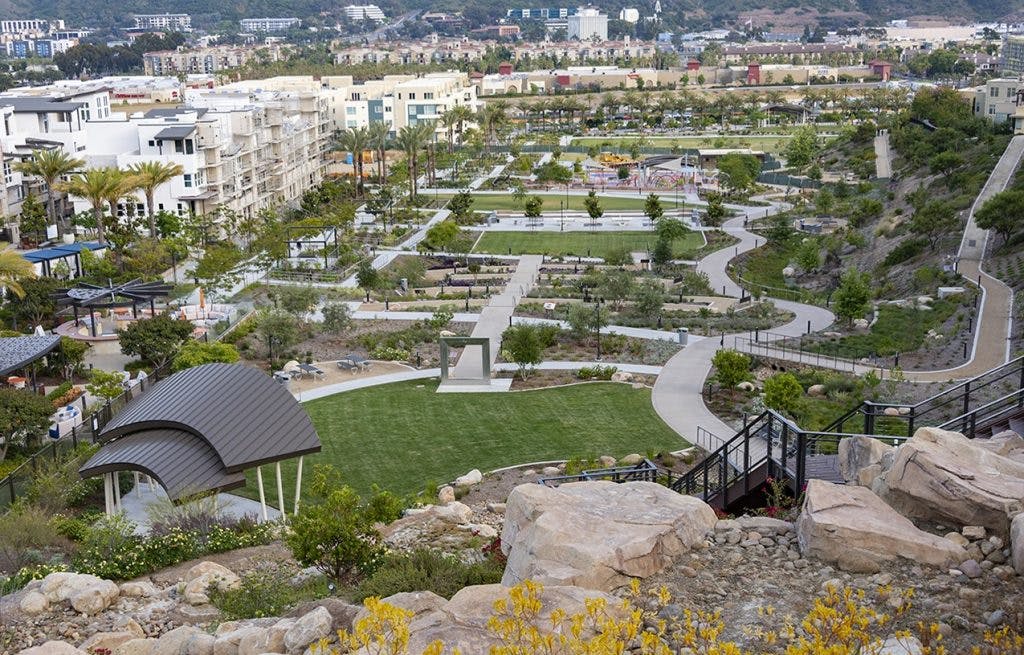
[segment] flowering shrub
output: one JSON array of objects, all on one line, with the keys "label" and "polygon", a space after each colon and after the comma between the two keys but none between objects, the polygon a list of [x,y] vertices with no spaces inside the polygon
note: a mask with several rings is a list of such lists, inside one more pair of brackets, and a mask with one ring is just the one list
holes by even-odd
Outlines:
[{"label": "flowering shrub", "polygon": [[0,576],[0,595],[11,593],[20,589],[33,580],[39,580],[45,578],[49,573],[67,571],[67,566],[61,563],[52,563],[48,564],[37,564],[24,567],[13,575],[9,577]]},{"label": "flowering shrub", "polygon": [[411,355],[409,350],[397,347],[383,346],[379,346],[371,352],[370,358],[383,361],[408,361]]},{"label": "flowering shrub", "polygon": [[109,579],[129,579],[206,554],[269,543],[273,537],[273,527],[269,524],[258,524],[248,521],[237,521],[233,527],[214,525],[205,535],[196,530],[190,530],[174,527],[161,534],[146,537],[135,534],[135,524],[121,517],[117,516],[103,519],[89,531],[72,563],[75,571],[92,574]]},{"label": "flowering shrub", "polygon": [[[636,655],[671,655],[682,652],[697,655],[751,655],[783,652],[787,655],[875,655],[883,651],[883,644],[890,634],[906,649],[926,655],[952,655],[945,647],[937,625],[917,624],[915,633],[898,627],[899,620],[910,606],[912,591],[893,598],[891,589],[883,587],[878,590],[878,603],[890,612],[879,610],[863,590],[828,588],[802,620],[778,619],[779,629],[749,633],[758,650],[749,650],[723,638],[725,625],[719,613],[686,610],[668,621],[659,612],[671,603],[671,595],[663,588],[643,598],[636,582],[631,596],[611,606],[605,599],[588,599],[582,612],[571,615],[557,608],[544,617],[540,585],[527,581],[508,590],[508,597],[496,601],[487,626],[496,644],[489,648],[490,655],[616,655],[627,652]],[[311,652],[328,655],[357,651],[374,655],[460,655],[458,650],[447,650],[441,641],[432,642],[422,653],[409,653],[411,611],[386,604],[378,598],[369,598],[363,603],[369,614],[355,623],[352,633],[339,631],[340,650],[325,640],[314,645]],[[1024,638],[1009,626],[985,633],[983,645],[973,646],[968,655],[1019,655],[1024,647]],[[914,637],[921,641],[921,651],[910,645]],[[773,616],[771,607],[761,609],[763,615]]]}]

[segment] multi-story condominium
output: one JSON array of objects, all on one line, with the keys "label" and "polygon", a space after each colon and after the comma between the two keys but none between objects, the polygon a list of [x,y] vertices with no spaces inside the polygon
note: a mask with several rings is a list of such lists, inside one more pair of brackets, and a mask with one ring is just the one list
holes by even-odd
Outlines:
[{"label": "multi-story condominium", "polygon": [[300,25],[302,21],[298,18],[293,17],[285,18],[271,18],[248,18],[239,20],[240,28],[245,32],[271,32],[284,31]]},{"label": "multi-story condominium", "polygon": [[597,9],[585,8],[567,17],[567,35],[569,39],[576,39],[580,41],[606,41],[608,37],[608,16],[600,13]]},{"label": "multi-story condominium", "polygon": [[376,5],[372,4],[366,5],[349,5],[344,8],[344,14],[347,19],[354,21],[369,20],[380,21],[384,21],[386,17],[383,11]]},{"label": "multi-story condominium", "polygon": [[20,20],[0,20],[0,34],[35,35],[45,35],[55,30],[63,30],[65,26],[64,20],[56,20],[52,21],[43,19],[22,19]]},{"label": "multi-story condominium", "polygon": [[1002,63],[1002,69],[1004,72],[1018,75],[1024,74],[1024,35],[1007,35],[1004,39],[1001,51]]},{"label": "multi-story condominium", "polygon": [[159,51],[150,52],[143,55],[144,70],[146,74],[156,76],[186,74],[208,74],[239,67],[255,57],[259,51],[272,61],[279,60],[286,51],[286,47],[276,44],[264,46],[215,46],[202,48]]},{"label": "multi-story condominium", "polygon": [[559,8],[555,7],[544,7],[542,8],[534,8],[512,9],[507,10],[506,17],[516,19],[524,19],[545,20],[553,18],[565,18],[576,14],[578,9],[574,7],[570,8],[563,7]]},{"label": "multi-story condominium", "polygon": [[191,31],[191,16],[188,14],[175,14],[165,13],[163,14],[137,14],[133,16],[136,29],[146,29]]},{"label": "multi-story condominium", "polygon": [[811,63],[845,59],[852,63],[859,59],[863,59],[863,52],[855,46],[827,43],[784,43],[778,44],[733,45],[723,47],[722,52],[724,62],[729,64],[753,62],[772,63]]},{"label": "multi-story condominium", "polygon": [[984,86],[978,87],[973,98],[973,111],[976,116],[986,118],[996,123],[1002,123],[1012,119],[1017,112],[1024,94],[1024,82],[1014,78],[1012,79],[996,79],[988,80]]}]

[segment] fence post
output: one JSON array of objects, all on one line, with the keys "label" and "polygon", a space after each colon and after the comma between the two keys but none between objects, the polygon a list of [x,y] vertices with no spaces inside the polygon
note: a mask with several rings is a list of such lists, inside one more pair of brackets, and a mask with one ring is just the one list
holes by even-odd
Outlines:
[{"label": "fence post", "polygon": [[797,432],[797,450],[796,477],[794,495],[799,496],[803,487],[806,474],[806,460],[808,453],[806,435],[803,431]]}]

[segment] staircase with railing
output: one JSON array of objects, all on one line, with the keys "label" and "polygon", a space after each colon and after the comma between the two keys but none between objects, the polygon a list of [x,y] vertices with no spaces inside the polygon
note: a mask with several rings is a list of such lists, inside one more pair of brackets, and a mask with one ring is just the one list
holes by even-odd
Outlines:
[{"label": "staircase with railing", "polygon": [[929,426],[962,432],[969,438],[985,438],[1004,429],[1024,430],[1024,356],[967,381],[959,383],[915,404],[899,404],[864,401],[838,418],[823,430],[805,430],[771,408],[745,422],[743,428],[727,440],[715,439],[720,444],[683,475],[660,469],[647,459],[635,466],[602,469],[540,480],[545,484],[601,479],[623,482],[633,480],[658,481],[681,493],[700,497],[714,507],[724,510],[739,503],[761,489],[769,478],[784,480],[793,494],[799,494],[809,479],[821,479],[843,484],[837,455],[840,441],[853,436],[872,436],[896,445],[910,438],[917,428]]}]

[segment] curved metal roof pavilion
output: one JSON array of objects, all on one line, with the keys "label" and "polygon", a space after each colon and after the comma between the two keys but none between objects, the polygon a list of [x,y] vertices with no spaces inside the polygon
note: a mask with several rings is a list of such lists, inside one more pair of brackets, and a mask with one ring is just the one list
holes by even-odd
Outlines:
[{"label": "curved metal roof pavilion", "polygon": [[[280,461],[300,457],[295,497],[297,508],[303,455],[320,451],[321,443],[305,410],[286,389],[258,369],[238,364],[214,363],[186,369],[158,383],[152,390],[133,401],[98,433],[101,449],[78,470],[83,478],[123,471],[140,472],[155,478],[175,502],[206,493],[222,491],[245,485],[244,470],[257,468],[261,500],[266,518],[261,465],[275,463],[280,479]],[[284,514],[281,484],[278,478],[279,503]]]}]

